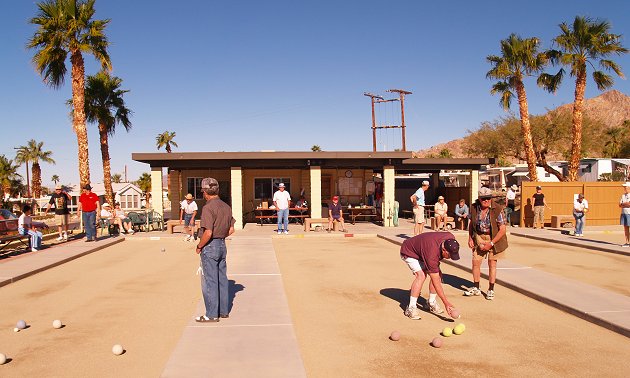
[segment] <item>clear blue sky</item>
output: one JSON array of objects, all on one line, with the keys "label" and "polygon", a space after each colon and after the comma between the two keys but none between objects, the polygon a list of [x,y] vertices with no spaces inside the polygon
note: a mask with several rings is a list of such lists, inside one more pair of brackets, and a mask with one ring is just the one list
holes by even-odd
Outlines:
[{"label": "clear blue sky", "polygon": [[[613,32],[623,34],[625,47],[630,47],[630,3],[624,0],[610,1],[463,1],[431,2],[407,0],[392,2],[366,0],[360,1],[160,1],[96,0],[96,18],[111,18],[107,31],[115,75],[123,79],[127,105],[134,111],[132,132],[118,131],[111,141],[112,171],[120,174],[127,163],[130,179],[136,179],[149,166],[131,161],[131,152],[156,152],[155,136],[165,130],[176,131],[177,151],[248,151],[267,150],[306,151],[315,143],[325,150],[371,150],[371,120],[369,99],[361,94],[366,91],[386,95],[385,89],[400,88],[414,92],[406,100],[407,148],[414,151],[466,135],[466,131],[505,114],[489,91],[492,82],[485,79],[487,54],[499,54],[499,42],[511,33],[541,38],[545,48],[559,31],[558,24],[580,15],[609,20]],[[33,137],[55,153],[56,165],[43,164],[43,184],[50,185],[50,176],[58,174],[64,183],[78,182],[76,140],[64,101],[71,97],[70,76],[58,91],[46,87],[30,62],[33,52],[24,47],[36,28],[27,21],[36,14],[36,1],[6,0],[0,16],[0,71],[2,87],[0,94],[0,153],[13,158],[15,148]],[[556,95],[546,94],[532,82],[527,83],[530,111],[533,115],[573,100],[573,81],[567,80]],[[93,124],[89,129],[92,182],[103,181],[97,130]],[[614,88],[630,95],[630,81],[617,79]],[[382,135],[390,150],[399,146],[399,137]],[[615,59],[630,76],[630,55]],[[85,56],[88,75],[98,71],[91,56]],[[587,85],[587,98],[600,94],[591,80]]]}]

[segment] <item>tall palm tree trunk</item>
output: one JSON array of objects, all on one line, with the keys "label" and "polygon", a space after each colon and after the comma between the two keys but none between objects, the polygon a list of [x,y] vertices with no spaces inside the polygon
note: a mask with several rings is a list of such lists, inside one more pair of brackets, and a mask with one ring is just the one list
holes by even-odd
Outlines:
[{"label": "tall palm tree trunk", "polygon": [[516,85],[521,121],[521,129],[523,136],[523,140],[525,153],[528,167],[529,175],[531,181],[538,181],[536,165],[536,157],[535,155],[529,118],[527,98],[525,88],[522,82],[520,80]]},{"label": "tall palm tree trunk", "polygon": [[38,162],[33,162],[32,167],[32,180],[33,194],[35,198],[40,198],[41,196],[41,168]]},{"label": "tall palm tree trunk", "polygon": [[99,123],[99,130],[101,150],[103,169],[103,176],[105,191],[105,201],[113,205],[114,196],[113,193],[111,175],[111,168],[109,151],[108,142],[108,137],[106,125],[102,123]]},{"label": "tall palm tree trunk", "polygon": [[72,52],[71,56],[72,70],[71,68],[72,84],[73,120],[73,128],[77,136],[78,148],[78,156],[80,183],[82,187],[90,182],[89,159],[88,148],[88,139],[86,123],[86,118],[84,105],[85,101],[84,95],[85,87],[85,72],[84,61],[82,57],[81,52],[77,50]]},{"label": "tall palm tree trunk", "polygon": [[572,137],[573,137],[571,149],[571,155],[569,164],[568,181],[577,181],[578,177],[578,172],[581,156],[582,129],[583,109],[584,96],[586,83],[586,70],[583,70],[578,73],[576,80],[575,97],[573,109],[572,132]]}]

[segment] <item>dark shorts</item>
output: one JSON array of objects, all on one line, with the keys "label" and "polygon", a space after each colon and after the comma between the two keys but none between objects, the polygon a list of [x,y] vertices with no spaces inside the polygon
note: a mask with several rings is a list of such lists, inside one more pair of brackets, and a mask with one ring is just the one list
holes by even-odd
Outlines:
[{"label": "dark shorts", "polygon": [[184,226],[187,227],[191,225],[191,223],[194,227],[194,221],[192,218],[193,214],[189,214],[185,213],[184,216]]}]

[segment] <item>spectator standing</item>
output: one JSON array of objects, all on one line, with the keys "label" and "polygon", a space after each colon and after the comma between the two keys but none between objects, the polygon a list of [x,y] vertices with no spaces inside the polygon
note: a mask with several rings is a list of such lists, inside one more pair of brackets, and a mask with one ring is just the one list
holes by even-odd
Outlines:
[{"label": "spectator standing", "polygon": [[288,224],[289,206],[291,199],[290,195],[285,189],[285,184],[281,182],[278,186],[278,190],[274,193],[273,198],[273,203],[277,210],[277,232],[279,236],[283,231],[283,225],[284,227],[284,234],[288,234]]},{"label": "spectator standing", "polygon": [[25,205],[22,210],[22,214],[20,216],[18,220],[18,231],[21,235],[30,236],[30,243],[31,251],[35,252],[41,249],[41,244],[43,235],[33,224],[31,216],[32,210],[31,205]]},{"label": "spectator standing", "polygon": [[425,222],[425,192],[429,187],[429,181],[423,180],[421,186],[410,198],[413,207],[414,221],[414,236],[417,235],[422,234],[424,228]]},{"label": "spectator standing", "polygon": [[436,228],[439,230],[444,230],[446,227],[446,222],[448,209],[448,205],[445,201],[445,198],[442,196],[438,196],[438,201],[434,206],[436,222]]},{"label": "spectator standing", "polygon": [[55,205],[55,223],[57,224],[59,236],[56,240],[59,241],[67,241],[68,237],[67,233],[68,229],[69,217],[70,212],[69,209],[69,203],[71,199],[70,195],[64,191],[62,185],[58,184],[55,187],[55,192],[51,196],[49,203],[48,203],[44,214],[47,215],[52,205]]},{"label": "spectator standing", "polygon": [[203,178],[201,186],[206,203],[203,208],[200,225],[200,238],[195,252],[200,255],[200,263],[202,271],[202,293],[205,305],[205,314],[196,318],[196,322],[217,322],[222,318],[229,318],[227,265],[226,260],[227,251],[225,239],[234,232],[235,220],[232,216],[232,209],[219,198],[219,184],[215,178]]},{"label": "spectator standing", "polygon": [[98,196],[90,190],[93,188],[87,183],[83,188],[83,192],[79,198],[78,211],[81,215],[86,235],[86,242],[96,241],[96,214],[100,212],[100,204]]},{"label": "spectator standing", "polygon": [[188,193],[185,197],[184,201],[181,202],[180,207],[181,207],[180,214],[180,224],[184,223],[184,233],[188,235],[186,235],[183,240],[186,241],[192,241],[194,233],[196,215],[198,211],[198,207],[196,203],[193,199],[192,194]]},{"label": "spectator standing", "polygon": [[585,224],[585,216],[589,209],[588,206],[588,201],[584,197],[584,196],[581,192],[574,201],[573,208],[573,215],[575,219],[576,223],[575,227],[574,236],[579,237],[583,237],[583,228]]},{"label": "spectator standing", "polygon": [[534,219],[533,223],[534,229],[539,228],[544,229],[544,213],[545,207],[548,207],[545,199],[545,195],[542,192],[542,187],[537,185],[536,189],[536,193],[532,197],[534,212]]},{"label": "spectator standing", "polygon": [[513,227],[513,223],[511,217],[511,216],[515,211],[515,207],[516,191],[518,190],[518,186],[514,184],[509,188],[509,189],[506,195],[506,199],[507,205],[505,209],[506,215],[506,217],[511,227],[512,225]]},{"label": "spectator standing", "polygon": [[469,208],[467,204],[465,203],[465,199],[460,199],[459,203],[456,205],[455,210],[455,215],[457,222],[461,224],[461,230],[464,230],[466,228],[468,224],[467,224],[469,216]]},{"label": "spectator standing", "polygon": [[442,274],[440,268],[440,261],[443,259],[459,260],[459,244],[451,233],[446,232],[444,233],[430,233],[418,235],[404,241],[400,250],[400,257],[408,266],[415,277],[410,288],[410,301],[408,306],[405,311],[405,315],[411,319],[416,320],[420,319],[419,312],[417,306],[417,301],[421,294],[421,290],[427,276],[430,276],[429,293],[429,297],[427,301],[428,309],[431,313],[439,314],[443,312],[436,300],[438,296],[442,301],[449,315],[452,316],[453,305],[448,301],[442,287]]},{"label": "spectator standing", "polygon": [[486,300],[493,300],[495,295],[494,288],[496,277],[497,260],[505,258],[508,245],[506,233],[506,224],[505,215],[501,206],[492,203],[492,190],[483,186],[479,192],[478,200],[471,207],[471,222],[469,228],[469,239],[468,243],[473,252],[472,268],[474,287],[468,289],[464,294],[466,296],[477,296],[481,295],[480,286],[480,275],[481,263],[483,259],[488,259],[489,275],[489,288],[486,295]]},{"label": "spectator standing", "polygon": [[620,223],[624,228],[625,242],[621,247],[630,247],[630,182],[625,182],[623,185],[624,189],[624,193],[621,197],[619,204],[621,211]]}]

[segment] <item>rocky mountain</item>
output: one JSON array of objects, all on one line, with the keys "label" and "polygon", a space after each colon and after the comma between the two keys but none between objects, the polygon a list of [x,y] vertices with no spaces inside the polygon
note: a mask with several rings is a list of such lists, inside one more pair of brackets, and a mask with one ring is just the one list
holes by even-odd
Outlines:
[{"label": "rocky mountain", "polygon": [[[585,100],[584,109],[584,114],[594,119],[601,121],[607,127],[619,126],[624,120],[630,120],[630,96],[616,90],[610,90],[596,97]],[[426,157],[431,155],[438,156],[441,151],[446,148],[452,152],[454,158],[463,158],[467,156],[463,150],[463,144],[464,138],[460,138],[439,144],[426,149],[414,152],[414,157]],[[568,104],[562,105],[557,108],[560,111],[572,112],[573,103]]]}]

